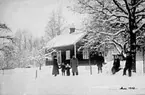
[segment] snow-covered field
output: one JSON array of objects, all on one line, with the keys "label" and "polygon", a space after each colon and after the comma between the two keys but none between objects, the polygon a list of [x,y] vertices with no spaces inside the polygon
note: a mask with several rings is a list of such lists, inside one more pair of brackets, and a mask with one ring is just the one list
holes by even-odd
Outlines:
[{"label": "snow-covered field", "polygon": [[[145,95],[145,75],[143,74],[142,67],[143,62],[139,61],[137,63],[137,73],[133,73],[133,76],[131,77],[126,76],[122,76],[122,72],[123,70],[120,71],[114,75],[111,74],[110,70],[112,66],[112,62],[108,62],[107,65],[104,65],[102,74],[98,74],[97,72],[97,68],[96,66],[92,66],[92,75],[90,75],[90,73],[89,66],[80,66],[79,69],[79,76],[61,76],[61,71],[60,73],[57,77],[53,77],[51,74],[52,70],[52,66],[43,67],[41,71],[36,68],[17,68],[12,70],[8,70],[4,72],[4,76],[2,71],[0,71],[0,95]],[[126,88],[126,90],[122,90],[120,89],[121,87]],[[37,79],[36,77],[36,69],[38,72]],[[135,87],[135,89],[129,89],[129,87]],[[124,66],[124,62],[122,62],[122,67]]]}]

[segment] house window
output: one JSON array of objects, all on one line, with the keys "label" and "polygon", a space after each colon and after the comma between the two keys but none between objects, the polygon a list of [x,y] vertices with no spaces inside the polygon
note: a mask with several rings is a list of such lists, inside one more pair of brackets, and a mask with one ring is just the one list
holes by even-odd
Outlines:
[{"label": "house window", "polygon": [[67,50],[66,53],[66,60],[69,60],[70,58],[70,50]]},{"label": "house window", "polygon": [[83,59],[89,59],[89,54],[88,49],[84,49],[83,52]]}]

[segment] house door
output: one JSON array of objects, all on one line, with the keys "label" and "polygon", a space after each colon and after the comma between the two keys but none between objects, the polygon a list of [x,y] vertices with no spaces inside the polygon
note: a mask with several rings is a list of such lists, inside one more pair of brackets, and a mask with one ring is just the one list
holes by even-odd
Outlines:
[{"label": "house door", "polygon": [[62,60],[61,53],[61,51],[58,51],[57,54],[57,60],[58,64],[61,64]]}]

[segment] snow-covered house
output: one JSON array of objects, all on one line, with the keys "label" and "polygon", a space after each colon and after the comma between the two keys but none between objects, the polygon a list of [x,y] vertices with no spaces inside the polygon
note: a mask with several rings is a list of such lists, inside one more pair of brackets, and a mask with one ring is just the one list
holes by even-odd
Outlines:
[{"label": "snow-covered house", "polygon": [[[84,61],[83,62],[84,63],[85,61],[87,65],[88,64],[88,60],[87,58],[83,58],[83,53],[82,51],[78,51],[78,50],[83,43],[82,43],[81,39],[82,39],[86,36],[86,32],[81,32],[77,30],[74,29],[76,28],[70,28],[70,33],[68,34],[64,34],[57,36],[48,42],[46,48],[48,49],[46,50],[52,49],[52,48],[56,50],[57,52],[58,63],[63,63],[61,62],[67,63],[68,61],[68,64],[73,55],[77,57],[79,61]],[[86,52],[85,54],[87,54]],[[79,62],[81,63],[83,63],[81,62]]]}]

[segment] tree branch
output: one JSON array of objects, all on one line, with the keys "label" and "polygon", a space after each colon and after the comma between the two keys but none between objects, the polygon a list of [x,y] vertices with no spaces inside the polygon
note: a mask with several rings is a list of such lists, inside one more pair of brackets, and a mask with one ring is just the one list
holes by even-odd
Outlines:
[{"label": "tree branch", "polygon": [[120,3],[115,0],[113,0],[113,1],[118,8],[124,13],[128,15],[128,13],[121,7]]},{"label": "tree branch", "polygon": [[143,36],[138,36],[137,35],[136,40],[140,39],[143,39],[145,37]]},{"label": "tree branch", "polygon": [[10,36],[0,36],[0,38],[4,38],[12,40],[13,38]]},{"label": "tree branch", "polygon": [[10,31],[12,30],[9,28],[4,24],[0,24],[0,28],[2,29],[6,29]]},{"label": "tree branch", "polygon": [[138,24],[144,17],[142,15],[141,17],[137,19],[136,24]]},{"label": "tree branch", "polygon": [[123,50],[123,46],[119,43],[117,41],[116,42],[114,38],[112,41],[113,42],[117,45]]},{"label": "tree branch", "polygon": [[122,18],[120,17],[128,19],[128,17],[124,15],[122,15],[112,14],[111,17]]},{"label": "tree branch", "polygon": [[128,12],[130,16],[131,14],[130,10],[127,0],[124,0],[126,7],[127,10]]},{"label": "tree branch", "polygon": [[135,8],[142,3],[145,2],[145,0],[138,0],[138,1],[133,7],[132,5],[131,11],[134,7]]},{"label": "tree branch", "polygon": [[145,26],[145,23],[141,24],[143,25],[139,25],[141,26],[136,29],[132,31],[134,32],[132,33],[137,33],[141,28]]},{"label": "tree branch", "polygon": [[135,14],[142,13],[140,12],[145,12],[145,8],[144,8],[140,10],[135,12]]},{"label": "tree branch", "polygon": [[102,34],[110,36],[117,36],[121,33],[126,31],[126,29],[122,29],[117,32],[113,34],[113,33],[100,32],[100,34]]},{"label": "tree branch", "polygon": [[121,55],[122,51],[122,49],[120,52],[120,50],[115,43],[110,41],[111,42],[104,42],[100,44],[97,48],[100,48],[102,45],[107,44],[112,44],[117,50]]},{"label": "tree branch", "polygon": [[145,13],[140,13],[138,14],[137,14],[134,16],[139,17],[141,16],[145,17]]}]

